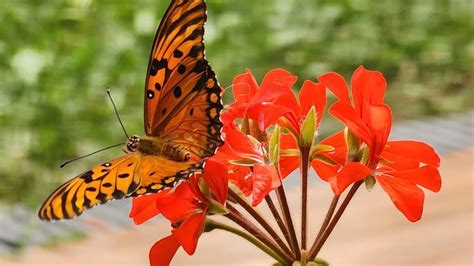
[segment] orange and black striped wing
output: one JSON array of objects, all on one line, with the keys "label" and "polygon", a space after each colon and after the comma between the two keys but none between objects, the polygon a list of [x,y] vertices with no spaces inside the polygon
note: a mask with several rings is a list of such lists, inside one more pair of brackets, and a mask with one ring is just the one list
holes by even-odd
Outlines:
[{"label": "orange and black striped wing", "polygon": [[195,98],[203,91],[207,90],[208,80],[212,79],[219,91],[216,79],[204,55],[204,26],[206,19],[206,6],[204,0],[181,1],[176,0],[171,3],[162,20],[155,38],[149,61],[145,89],[145,106],[144,110],[145,122],[145,130],[147,135],[160,136],[163,130],[170,121]]},{"label": "orange and black striped wing", "polygon": [[201,162],[185,161],[177,161],[171,160],[163,156],[143,155],[140,164],[139,172],[141,179],[139,188],[130,195],[132,197],[158,192],[164,189],[174,187],[181,179],[187,179],[192,172],[199,171],[201,168]]},{"label": "orange and black striped wing", "polygon": [[85,210],[114,199],[119,199],[127,197],[138,189],[140,185],[140,176],[137,172],[139,168],[141,156],[137,153],[132,153],[97,166],[86,172],[68,181],[53,192],[46,200],[41,207],[38,214],[40,219],[45,220],[58,220],[74,218],[84,212]]}]

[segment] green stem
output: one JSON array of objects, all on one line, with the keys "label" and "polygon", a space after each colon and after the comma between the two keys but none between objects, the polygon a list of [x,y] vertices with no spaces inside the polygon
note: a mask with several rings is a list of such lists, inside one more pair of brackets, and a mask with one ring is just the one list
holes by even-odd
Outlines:
[{"label": "green stem", "polygon": [[313,247],[316,243],[319,240],[326,229],[332,217],[338,202],[339,198],[339,196],[335,195],[334,196],[331,203],[326,215],[326,216],[323,222],[313,245]]},{"label": "green stem", "polygon": [[329,224],[322,235],[321,235],[320,239],[316,241],[310,250],[309,255],[309,257],[312,261],[317,256],[320,250],[326,241],[344,212],[347,206],[356,192],[360,186],[364,181],[362,180],[353,184],[353,185],[347,195]]},{"label": "green stem", "polygon": [[[292,246],[291,241],[289,234],[288,229],[285,224],[280,215],[270,195],[265,196],[265,200],[275,219],[280,229],[284,236],[286,241],[290,247],[291,248],[293,248],[293,244]],[[295,253],[297,252],[295,250],[291,250]]]},{"label": "green stem", "polygon": [[278,254],[286,263],[285,265],[290,264],[294,259],[283,251],[276,243],[261,230],[257,226],[252,223],[246,218],[236,209],[230,204],[228,204],[227,207],[228,212],[225,216],[240,226],[267,246],[272,250]]},{"label": "green stem", "polygon": [[299,247],[293,223],[286,196],[285,190],[283,184],[283,180],[282,180],[280,171],[278,169],[278,174],[281,181],[281,186],[277,187],[276,193],[283,216],[285,220],[286,227],[287,227],[290,234],[289,235],[291,242],[292,247],[290,248],[295,252],[296,258],[296,260],[300,260],[301,256],[300,252],[297,251],[299,251]]},{"label": "green stem", "polygon": [[306,251],[307,237],[307,201],[308,179],[309,157],[309,149],[305,148],[300,148],[301,154],[301,169],[300,167],[301,174],[302,188],[301,209],[302,213],[301,222],[301,248]]},{"label": "green stem", "polygon": [[287,262],[267,246],[254,237],[247,233],[234,227],[207,218],[206,221],[206,232],[210,231],[214,229],[220,229],[237,235],[245,239],[270,256],[283,265]]},{"label": "green stem", "polygon": [[271,226],[263,217],[263,216],[258,213],[256,209],[251,206],[248,202],[231,189],[229,189],[229,196],[232,198],[252,216],[270,235],[284,252],[291,256],[292,253],[288,248],[280,237]]}]

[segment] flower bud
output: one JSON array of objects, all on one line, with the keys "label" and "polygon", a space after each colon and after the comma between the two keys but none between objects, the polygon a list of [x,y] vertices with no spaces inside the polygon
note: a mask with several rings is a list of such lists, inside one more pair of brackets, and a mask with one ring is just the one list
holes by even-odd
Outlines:
[{"label": "flower bud", "polygon": [[309,148],[312,146],[314,139],[315,135],[316,123],[316,115],[314,106],[313,106],[308,113],[305,119],[302,124],[301,129],[300,143],[300,147],[305,148]]}]

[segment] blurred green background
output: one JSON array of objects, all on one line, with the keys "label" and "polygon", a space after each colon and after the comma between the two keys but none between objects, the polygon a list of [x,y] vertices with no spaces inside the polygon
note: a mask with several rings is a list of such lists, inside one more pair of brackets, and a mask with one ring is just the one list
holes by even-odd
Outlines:
[{"label": "blurred green background", "polygon": [[[29,0],[0,0],[0,153],[0,203],[19,202],[36,208],[55,186],[93,165],[121,153],[117,149],[83,160],[61,170],[58,165],[66,159],[84,154],[125,140],[106,95],[106,87],[110,87],[125,125],[130,133],[143,134],[143,87],[148,57],[154,34],[168,1],[157,1]],[[299,83],[328,71],[337,71],[349,78],[353,70],[360,65],[383,72],[389,83],[388,99],[398,120],[456,112],[474,107],[474,81],[472,65],[474,61],[474,34],[472,0],[354,1],[292,0],[261,0],[217,1],[209,0],[209,17],[206,29],[206,53],[223,87],[229,86],[234,76],[250,68],[259,80],[270,68],[283,67],[300,77]]]}]

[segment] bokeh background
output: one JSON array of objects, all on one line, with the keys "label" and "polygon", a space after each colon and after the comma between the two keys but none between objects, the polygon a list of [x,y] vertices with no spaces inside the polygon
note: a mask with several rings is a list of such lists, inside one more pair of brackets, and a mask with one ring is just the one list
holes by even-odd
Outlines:
[{"label": "bokeh background", "polygon": [[[106,95],[106,88],[110,87],[127,130],[132,133],[143,134],[143,87],[149,52],[155,32],[168,1],[129,1],[57,0],[48,1],[32,0],[0,0],[0,153],[0,210],[6,213],[11,206],[25,206],[34,211],[53,188],[72,176],[96,163],[119,154],[118,148],[77,162],[64,169],[58,168],[62,161],[123,141],[124,137]],[[299,83],[329,71],[336,71],[348,78],[358,65],[383,72],[389,84],[387,100],[392,107],[396,121],[408,119],[424,119],[429,116],[443,116],[449,113],[461,113],[474,108],[474,44],[473,3],[469,0],[422,0],[380,1],[358,0],[343,1],[317,0],[238,0],[209,0],[205,39],[207,56],[223,87],[231,86],[232,78],[247,68],[251,69],[259,81],[270,68],[284,67],[299,77]],[[232,98],[226,95],[227,102]]]}]

